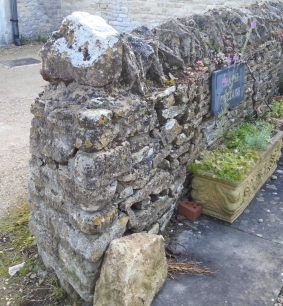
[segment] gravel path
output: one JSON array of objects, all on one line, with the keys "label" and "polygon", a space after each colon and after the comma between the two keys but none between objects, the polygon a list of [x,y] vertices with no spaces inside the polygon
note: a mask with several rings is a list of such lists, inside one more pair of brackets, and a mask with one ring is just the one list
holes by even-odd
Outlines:
[{"label": "gravel path", "polygon": [[42,78],[40,74],[40,64],[32,66],[26,66],[11,68],[6,68],[1,62],[9,60],[32,57],[31,58],[39,59],[37,53],[43,44],[31,43],[20,47],[12,46],[0,48],[0,145],[0,218],[6,212],[8,207],[14,205],[27,199],[28,161],[30,157],[29,150],[29,132],[31,119],[30,106],[33,101],[41,90],[42,92],[46,83]]}]

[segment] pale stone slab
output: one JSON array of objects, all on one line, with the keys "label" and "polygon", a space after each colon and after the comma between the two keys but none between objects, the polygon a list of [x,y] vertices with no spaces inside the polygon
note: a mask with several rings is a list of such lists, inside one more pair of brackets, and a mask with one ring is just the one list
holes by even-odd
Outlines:
[{"label": "pale stone slab", "polygon": [[118,239],[112,241],[106,253],[102,267],[101,274],[96,286],[94,298],[94,306],[129,306],[134,305],[139,306],[149,306],[155,295],[159,290],[165,281],[167,274],[167,264],[165,256],[163,236],[157,235],[153,235],[142,233],[138,233]]}]

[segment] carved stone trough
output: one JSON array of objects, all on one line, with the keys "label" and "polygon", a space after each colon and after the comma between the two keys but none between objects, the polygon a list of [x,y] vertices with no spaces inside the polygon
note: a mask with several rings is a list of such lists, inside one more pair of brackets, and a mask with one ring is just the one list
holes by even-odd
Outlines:
[{"label": "carved stone trough", "polygon": [[283,132],[279,131],[272,139],[269,145],[265,151],[261,153],[261,158],[255,166],[254,170],[244,179],[241,181],[230,181],[214,178],[211,173],[195,174],[192,183],[192,190],[191,195],[194,201],[202,206],[202,213],[231,223],[235,221],[248,205],[260,188],[272,174],[276,168],[277,162],[281,156],[281,152]]}]

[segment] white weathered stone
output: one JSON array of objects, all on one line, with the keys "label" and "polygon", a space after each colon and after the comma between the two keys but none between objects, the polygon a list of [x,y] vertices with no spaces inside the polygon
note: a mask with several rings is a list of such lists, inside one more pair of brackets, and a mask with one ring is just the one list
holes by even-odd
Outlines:
[{"label": "white weathered stone", "polygon": [[112,241],[106,253],[102,267],[100,277],[96,285],[94,297],[94,306],[140,306],[147,306],[151,305],[152,300],[163,284],[167,275],[167,265],[164,248],[164,240],[162,236],[139,233],[117,239]]},{"label": "white weathered stone", "polygon": [[141,162],[146,155],[148,155],[149,151],[149,147],[147,146],[141,149],[141,150],[137,152],[132,154],[133,165],[134,164]]},{"label": "white weathered stone", "polygon": [[25,266],[25,262],[22,263],[8,268],[8,272],[10,276],[13,276],[18,272]]},{"label": "white weathered stone", "polygon": [[101,87],[115,80],[120,76],[122,69],[122,43],[120,35],[116,30],[106,23],[104,19],[98,16],[91,15],[85,12],[74,12],[63,20],[62,24],[59,31],[53,33],[51,38],[43,47],[40,52],[42,59],[42,68],[41,73],[44,79],[49,81],[53,79],[59,79],[70,82],[75,81],[81,84]]},{"label": "white weathered stone", "polygon": [[80,111],[78,115],[78,119],[81,126],[87,127],[90,128],[94,127],[97,125],[101,125],[105,123],[106,122],[110,121],[113,114],[112,111],[105,109],[90,109],[92,110],[88,110]]},{"label": "white weathered stone", "polygon": [[176,138],[179,133],[181,133],[182,129],[182,128],[178,123],[176,119],[170,119],[162,129],[164,133],[168,143],[170,143]]}]

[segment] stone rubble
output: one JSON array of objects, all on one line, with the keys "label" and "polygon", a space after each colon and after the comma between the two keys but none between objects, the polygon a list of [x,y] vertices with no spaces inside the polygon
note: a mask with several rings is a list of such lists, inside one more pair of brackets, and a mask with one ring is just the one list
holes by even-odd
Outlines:
[{"label": "stone rubble", "polygon": [[[204,14],[166,21],[150,31],[145,27],[138,28],[129,34],[120,34],[109,26],[99,17],[77,12],[65,18],[59,31],[55,32],[40,52],[42,59],[42,77],[51,82],[30,107],[33,116],[30,137],[30,149],[31,153],[29,186],[31,215],[30,229],[37,241],[39,253],[47,267],[53,269],[69,294],[80,297],[87,302],[92,302],[95,284],[99,276],[103,255],[112,240],[124,235],[143,231],[156,234],[164,230],[180,198],[190,185],[186,167],[206,148],[217,144],[217,118],[210,116],[210,93],[211,72],[226,65],[216,56],[217,50],[228,54],[242,47],[252,21],[257,21],[257,28],[251,32],[247,49],[245,86],[246,92],[244,101],[227,112],[224,131],[238,123],[256,106],[270,100],[276,89],[283,62],[282,55],[282,41],[273,33],[281,26],[283,5],[268,2],[261,5],[255,4],[246,9],[218,9]],[[201,71],[195,63],[201,59],[207,64]]]}]

